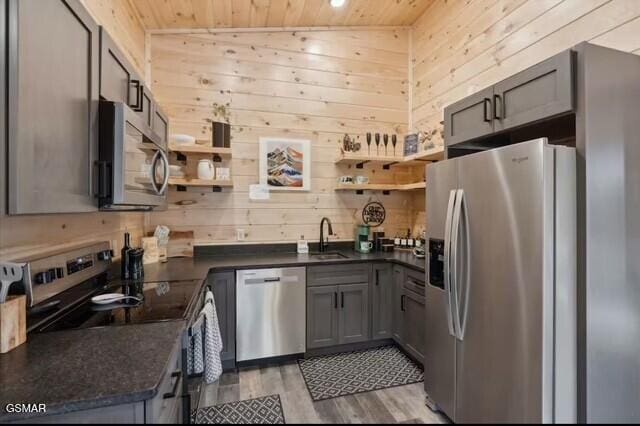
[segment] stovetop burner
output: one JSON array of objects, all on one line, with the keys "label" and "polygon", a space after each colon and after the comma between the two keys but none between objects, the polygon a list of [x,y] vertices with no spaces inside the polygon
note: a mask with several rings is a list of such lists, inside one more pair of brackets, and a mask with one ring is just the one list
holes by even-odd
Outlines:
[{"label": "stovetop burner", "polygon": [[[33,331],[40,332],[45,332],[117,325],[123,325],[162,321],[186,319],[190,310],[190,305],[201,284],[200,280],[199,281],[143,282],[114,283],[108,284],[85,295],[82,301],[67,309],[53,307],[59,311],[49,314],[52,318],[37,325]],[[140,300],[139,302],[133,299],[127,301],[105,305],[96,304],[91,301],[91,297],[108,293],[119,293],[124,295],[133,296]]]}]

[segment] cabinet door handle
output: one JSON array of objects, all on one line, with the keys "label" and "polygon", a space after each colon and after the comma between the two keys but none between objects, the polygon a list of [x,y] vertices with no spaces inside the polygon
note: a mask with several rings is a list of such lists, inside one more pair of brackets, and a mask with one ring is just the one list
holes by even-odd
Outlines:
[{"label": "cabinet door handle", "polygon": [[111,173],[110,171],[111,167],[110,163],[103,161],[97,161],[95,164],[97,172],[96,187],[96,197],[100,198],[105,197],[110,197],[110,192]]},{"label": "cabinet door handle", "polygon": [[142,84],[140,80],[131,80],[130,84],[134,86],[135,88],[136,96],[136,100],[134,104],[129,106],[131,107],[133,111],[138,112],[142,112],[143,110],[143,88]]},{"label": "cabinet door handle", "polygon": [[341,292],[341,308],[344,309],[344,292]]},{"label": "cabinet door handle", "polygon": [[[501,120],[504,116],[504,103],[501,96],[498,94],[494,94],[493,101],[493,113],[494,119],[498,119]],[[497,105],[499,104],[500,106]]]},{"label": "cabinet door handle", "polygon": [[404,312],[405,310],[405,306],[404,302],[405,298],[405,295],[401,295],[401,311]]},{"label": "cabinet door handle", "polygon": [[376,269],[375,274],[375,283],[377,287],[379,284],[379,270]]},{"label": "cabinet door handle", "polygon": [[182,374],[182,371],[179,370],[172,373],[171,377],[176,379],[171,392],[170,393],[166,393],[163,395],[163,399],[168,399],[176,397],[178,388]]},{"label": "cabinet door handle", "polygon": [[492,121],[491,116],[490,109],[491,111],[491,104],[492,102],[490,98],[484,98],[483,104],[484,114],[484,122],[488,122],[489,123]]},{"label": "cabinet door handle", "polygon": [[338,307],[338,293],[336,292],[334,292],[334,309],[337,309]]}]

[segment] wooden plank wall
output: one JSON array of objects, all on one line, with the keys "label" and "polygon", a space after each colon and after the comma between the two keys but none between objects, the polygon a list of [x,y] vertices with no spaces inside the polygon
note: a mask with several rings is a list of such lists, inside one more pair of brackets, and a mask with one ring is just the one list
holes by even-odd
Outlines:
[{"label": "wooden plank wall", "polygon": [[[122,239],[122,235],[125,230],[131,232],[135,243],[142,236],[144,225],[144,213],[104,213],[16,216],[4,216],[5,187],[0,186],[0,259],[7,260],[62,247],[97,241],[112,241],[114,248],[118,254]],[[115,40],[142,71],[144,62],[144,30],[133,12],[134,10],[128,0],[82,0],[97,21],[108,28]]]},{"label": "wooden plank wall", "polygon": [[136,9],[131,0],[80,0],[98,23],[105,27],[116,43],[135,67],[139,74],[145,76],[145,29]]},{"label": "wooden plank wall", "polygon": [[[640,1],[636,0],[436,0],[415,24],[412,33],[412,121],[415,129],[438,132],[437,143],[443,144],[440,133],[444,107],[583,41],[640,54]],[[423,211],[414,218],[417,223],[425,222]],[[424,201],[416,200],[416,212]]]},{"label": "wooden plank wall", "polygon": [[[356,174],[356,170],[334,164],[344,133],[359,138],[363,145],[365,132],[397,133],[401,140],[406,131],[408,116],[408,30],[373,30],[335,31],[270,32],[234,32],[175,34],[154,34],[151,39],[151,71],[154,95],[171,118],[171,133],[187,133],[203,139],[211,138],[211,120],[215,119],[214,105],[227,105],[232,131],[233,158],[230,162],[235,188],[219,193],[199,189],[187,192],[171,191],[169,211],[149,214],[147,228],[152,229],[158,224],[165,224],[175,231],[194,232],[196,243],[230,243],[236,241],[236,228],[245,229],[249,242],[294,241],[303,235],[310,240],[317,240],[321,217],[329,216],[340,239],[352,239],[355,224],[360,221],[361,209],[369,200],[381,200],[386,207],[389,217],[384,227],[387,233],[405,230],[411,223],[411,195],[398,193],[387,195],[366,193],[362,195],[334,191],[339,175]],[[306,193],[272,193],[269,201],[249,201],[249,184],[258,183],[258,139],[261,135],[311,139],[312,143],[312,190]],[[410,173],[365,166],[364,172],[377,182],[405,182],[411,179]],[[196,203],[189,206],[177,205],[185,201]]]},{"label": "wooden plank wall", "polygon": [[414,127],[423,130],[438,129],[443,119],[443,107],[463,98],[583,41],[640,54],[640,1],[634,0],[437,0],[416,23],[413,30],[413,97],[412,114]]}]

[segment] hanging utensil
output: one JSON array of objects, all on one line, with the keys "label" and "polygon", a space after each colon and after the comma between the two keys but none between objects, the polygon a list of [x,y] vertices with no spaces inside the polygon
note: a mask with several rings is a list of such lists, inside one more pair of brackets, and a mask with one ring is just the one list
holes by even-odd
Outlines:
[{"label": "hanging utensil", "polygon": [[371,133],[367,133],[366,135],[366,139],[368,147],[368,156],[370,156],[371,155],[370,150],[371,143],[372,137]]},{"label": "hanging utensil", "polygon": [[393,154],[395,158],[396,152],[397,136],[395,133],[393,136],[392,134],[392,138]]},{"label": "hanging utensil", "polygon": [[22,265],[20,264],[4,262],[0,262],[0,303],[5,303],[9,290],[10,286],[15,282],[21,281],[23,277],[23,272]]},{"label": "hanging utensil", "polygon": [[388,147],[389,138],[388,134],[384,134],[383,137],[383,141],[385,149],[385,156],[388,156],[388,150],[387,145]]},{"label": "hanging utensil", "polygon": [[380,139],[380,135],[381,134],[377,133],[375,135],[375,141],[377,149],[377,156],[379,156],[379,151]]}]

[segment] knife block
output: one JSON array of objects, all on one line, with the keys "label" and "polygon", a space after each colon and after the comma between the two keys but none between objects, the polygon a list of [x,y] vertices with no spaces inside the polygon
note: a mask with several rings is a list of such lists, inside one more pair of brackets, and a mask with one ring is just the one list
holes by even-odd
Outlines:
[{"label": "knife block", "polygon": [[9,296],[4,303],[0,303],[0,354],[8,352],[26,342],[26,295],[20,295],[18,296]]}]

